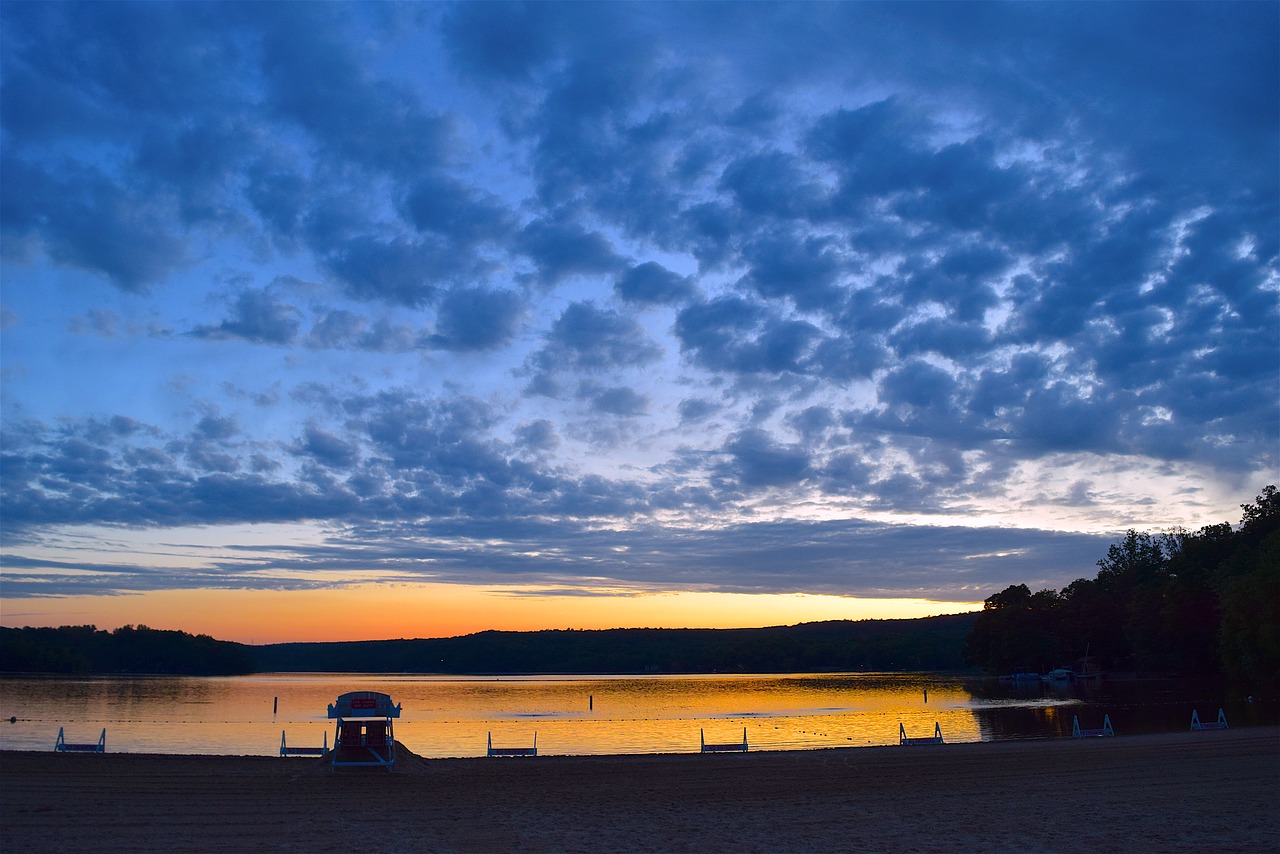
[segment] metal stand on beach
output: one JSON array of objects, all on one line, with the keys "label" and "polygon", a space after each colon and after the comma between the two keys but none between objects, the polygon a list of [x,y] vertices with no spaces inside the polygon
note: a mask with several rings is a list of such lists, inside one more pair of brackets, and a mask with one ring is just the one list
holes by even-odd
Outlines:
[{"label": "metal stand on beach", "polygon": [[395,743],[392,720],[400,717],[401,705],[393,704],[389,695],[379,692],[358,691],[342,694],[328,708],[328,717],[336,722],[332,767],[383,767],[390,771],[395,762]]},{"label": "metal stand on beach", "polygon": [[747,731],[744,726],[742,741],[739,743],[735,742],[723,743],[708,743],[705,739],[705,731],[700,728],[700,753],[709,753],[747,752],[749,748],[747,738]]},{"label": "metal stand on beach", "polygon": [[64,729],[60,727],[55,743],[54,752],[100,753],[105,753],[105,740],[106,728],[102,729],[99,740],[95,743],[70,743],[65,740]]}]

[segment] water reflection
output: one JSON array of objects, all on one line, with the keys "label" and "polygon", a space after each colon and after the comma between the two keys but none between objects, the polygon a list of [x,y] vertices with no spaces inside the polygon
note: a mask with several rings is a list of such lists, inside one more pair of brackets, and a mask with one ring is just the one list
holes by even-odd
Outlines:
[{"label": "water reflection", "polygon": [[338,694],[354,689],[388,692],[404,709],[395,733],[412,751],[428,757],[482,756],[488,731],[497,743],[530,743],[536,731],[541,754],[696,752],[701,728],[709,741],[734,741],[745,727],[752,749],[798,749],[896,744],[900,723],[910,736],[931,735],[936,722],[949,742],[1069,736],[1074,715],[1086,722],[1107,712],[1121,732],[1185,729],[1196,703],[1202,716],[1225,706],[1230,720],[1243,724],[1275,722],[1276,707],[1249,703],[1218,686],[1182,683],[1077,683],[1065,686],[1019,685],[933,674],[870,673],[809,675],[528,677],[478,678],[329,674],[273,674],[220,678],[156,677],[68,679],[0,678],[0,718],[19,717],[18,724],[0,723],[0,748],[50,750],[59,725],[65,727],[69,738],[86,738],[106,726],[111,751],[273,755],[284,729],[292,745],[320,745],[329,727],[325,710]]}]

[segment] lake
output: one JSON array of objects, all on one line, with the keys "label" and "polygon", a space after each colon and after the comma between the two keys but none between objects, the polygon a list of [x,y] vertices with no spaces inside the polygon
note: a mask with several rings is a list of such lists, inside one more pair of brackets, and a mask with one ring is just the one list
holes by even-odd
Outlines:
[{"label": "lake", "polygon": [[483,677],[294,673],[225,677],[11,677],[0,679],[0,750],[51,750],[60,725],[73,742],[95,741],[104,726],[110,752],[276,755],[283,729],[292,745],[317,746],[333,732],[325,711],[339,694],[354,690],[385,691],[404,708],[394,727],[397,738],[418,755],[434,758],[484,755],[489,732],[496,746],[528,746],[536,739],[541,754],[600,754],[697,752],[701,729],[712,742],[739,741],[745,728],[751,749],[800,749],[897,744],[900,723],[910,736],[932,735],[936,721],[948,742],[963,742],[1070,736],[1073,715],[1086,727],[1098,727],[1107,713],[1119,734],[1188,729],[1192,710],[1211,720],[1223,706],[1232,726],[1280,723],[1280,706],[1273,702],[1254,702],[1215,683],[1164,680],[1012,685],[989,679],[925,673],[861,673],[839,674]]}]

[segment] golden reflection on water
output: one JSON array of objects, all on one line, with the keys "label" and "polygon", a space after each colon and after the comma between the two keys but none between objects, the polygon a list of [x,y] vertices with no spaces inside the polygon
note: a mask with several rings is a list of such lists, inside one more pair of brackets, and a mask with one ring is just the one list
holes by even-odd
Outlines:
[{"label": "golden reflection on water", "polygon": [[69,740],[85,741],[106,726],[108,751],[274,755],[284,729],[291,745],[318,746],[333,733],[325,711],[339,694],[353,689],[388,692],[404,709],[395,726],[395,736],[411,750],[425,757],[483,756],[487,733],[500,745],[530,745],[536,732],[540,754],[600,754],[698,751],[700,729],[711,742],[740,740],[744,727],[751,749],[796,749],[897,744],[901,724],[909,737],[931,735],[936,721],[948,742],[984,740],[978,712],[982,706],[958,678],[923,674],[746,675],[740,676],[434,677],[355,674],[262,674],[248,677],[206,678],[0,679],[0,749],[51,749],[59,725],[65,727]]}]

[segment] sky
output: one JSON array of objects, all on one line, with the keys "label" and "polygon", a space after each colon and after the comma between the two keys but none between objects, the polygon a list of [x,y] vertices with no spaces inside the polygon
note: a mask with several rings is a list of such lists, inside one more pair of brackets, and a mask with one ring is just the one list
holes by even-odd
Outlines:
[{"label": "sky", "polygon": [[250,642],[441,636],[488,629],[763,625],[963,612],[1012,583],[1052,589],[1087,576],[1125,529],[1166,530],[1240,521],[1240,505],[1280,478],[1280,6],[1274,3],[143,3],[0,3],[0,620],[4,625],[143,624]]}]

